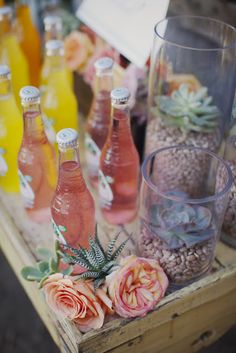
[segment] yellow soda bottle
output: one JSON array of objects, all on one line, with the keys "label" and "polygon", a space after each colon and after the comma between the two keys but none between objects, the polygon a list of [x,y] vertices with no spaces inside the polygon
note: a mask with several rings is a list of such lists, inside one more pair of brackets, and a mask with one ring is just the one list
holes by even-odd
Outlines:
[{"label": "yellow soda bottle", "polygon": [[0,65],[0,186],[7,192],[19,192],[19,183],[17,163],[17,158],[22,138],[23,130],[23,126],[20,112],[15,101],[15,98],[11,90],[11,76],[9,67],[5,65]]},{"label": "yellow soda bottle", "polygon": [[42,97],[42,110],[46,117],[45,125],[47,136],[52,143],[52,135],[47,125],[51,122],[55,132],[59,132],[61,129],[69,127],[78,130],[78,110],[77,101],[73,91],[67,79],[67,71],[64,60],[64,49],[63,42],[58,40],[51,40],[46,43],[46,54],[50,64],[50,69],[46,89]]},{"label": "yellow soda bottle", "polygon": [[[63,30],[62,21],[61,17],[54,15],[49,15],[44,18],[43,23],[44,21],[44,38],[45,46],[48,41],[53,40],[62,40],[63,38]],[[47,84],[49,74],[51,65],[50,62],[50,57],[49,59],[47,55],[45,52],[44,59],[44,60],[41,72],[41,93],[43,93]],[[72,88],[73,88],[73,73],[67,67],[67,78]]]},{"label": "yellow soda bottle", "polygon": [[15,96],[16,101],[19,107],[20,107],[19,91],[21,87],[29,84],[29,76],[28,65],[27,60],[17,40],[17,38],[12,28],[12,8],[5,6],[0,8],[0,64],[7,64],[10,68],[12,76],[12,82],[13,92]]}]

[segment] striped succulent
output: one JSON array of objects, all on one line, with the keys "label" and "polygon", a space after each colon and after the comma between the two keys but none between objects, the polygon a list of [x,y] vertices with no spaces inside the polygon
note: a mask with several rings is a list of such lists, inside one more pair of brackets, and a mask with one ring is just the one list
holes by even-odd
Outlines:
[{"label": "striped succulent", "polygon": [[96,231],[95,238],[89,237],[89,249],[85,249],[81,245],[79,249],[74,248],[67,245],[63,245],[64,250],[69,250],[69,255],[66,251],[63,256],[63,261],[72,265],[79,265],[86,269],[86,271],[74,278],[76,279],[92,279],[94,282],[94,288],[97,289],[100,285],[104,283],[105,277],[115,270],[119,266],[116,260],[123,250],[129,238],[124,241],[115,249],[115,245],[120,233],[119,233],[110,241],[106,251],[103,247]]},{"label": "striped succulent", "polygon": [[178,89],[172,92],[171,96],[164,95],[155,97],[158,110],[153,113],[158,116],[162,116],[168,124],[177,126],[189,131],[205,132],[207,133],[213,131],[218,124],[217,118],[219,117],[219,109],[214,105],[212,105],[212,97],[207,95],[207,87],[202,87],[195,91],[190,91],[188,84],[181,84]]}]

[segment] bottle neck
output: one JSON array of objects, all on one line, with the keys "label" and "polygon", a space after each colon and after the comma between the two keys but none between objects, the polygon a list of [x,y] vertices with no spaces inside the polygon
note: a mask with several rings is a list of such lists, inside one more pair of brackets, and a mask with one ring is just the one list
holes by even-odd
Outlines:
[{"label": "bottle neck", "polygon": [[50,70],[54,72],[55,71],[59,71],[65,69],[65,63],[64,56],[62,55],[50,55],[50,56],[46,54],[46,59],[50,68]]},{"label": "bottle neck", "polygon": [[11,96],[12,92],[11,87],[11,83],[10,79],[6,79],[8,78],[4,79],[0,79],[0,99],[4,99],[10,96]]},{"label": "bottle neck", "polygon": [[112,72],[108,72],[110,73],[96,74],[95,81],[95,95],[99,95],[102,92],[108,92],[110,93],[113,88],[113,77]]},{"label": "bottle neck", "polygon": [[27,139],[27,143],[45,143],[47,140],[46,134],[45,134],[43,122],[41,114],[40,104],[38,103],[32,103],[23,106],[24,131],[24,139]]},{"label": "bottle neck", "polygon": [[50,25],[52,26],[47,25],[46,27],[45,25],[44,38],[45,43],[46,43],[50,40],[62,40],[63,38],[62,29],[57,27],[56,25]]},{"label": "bottle neck", "polygon": [[69,162],[73,162],[79,165],[80,165],[79,151],[78,147],[74,147],[72,148],[59,148],[59,164],[61,167],[64,163]]},{"label": "bottle neck", "polygon": [[10,18],[7,16],[4,17],[4,18],[0,20],[0,38],[1,38],[6,35],[13,33],[12,24],[11,18]]},{"label": "bottle neck", "polygon": [[128,104],[122,104],[116,105],[118,104],[112,104],[111,117],[112,115],[111,133],[114,136],[119,136],[119,140],[122,144],[123,139],[127,142],[127,138],[132,140],[131,130],[130,125],[130,110]]},{"label": "bottle neck", "polygon": [[16,7],[16,13],[18,21],[19,19],[23,20],[23,21],[28,23],[32,23],[31,15],[29,5],[24,1],[19,1],[21,2],[17,2]]}]

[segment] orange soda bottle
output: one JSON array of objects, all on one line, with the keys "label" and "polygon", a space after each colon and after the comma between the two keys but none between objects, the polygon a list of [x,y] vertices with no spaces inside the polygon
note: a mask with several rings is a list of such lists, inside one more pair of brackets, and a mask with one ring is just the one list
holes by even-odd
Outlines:
[{"label": "orange soda bottle", "polygon": [[95,235],[95,208],[93,199],[88,189],[84,180],[80,163],[78,144],[78,133],[73,129],[68,128],[60,131],[57,135],[57,139],[59,151],[59,172],[57,185],[51,208],[52,220],[56,236],[61,243],[76,247],[80,245],[88,248],[88,237]]},{"label": "orange soda bottle", "polygon": [[85,154],[89,180],[92,186],[96,188],[98,183],[98,174],[101,151],[107,138],[110,123],[111,105],[110,93],[113,87],[113,60],[108,57],[104,57],[97,60],[94,65],[96,70],[95,85],[95,92],[94,97],[88,119],[86,124],[85,145]]},{"label": "orange soda bottle", "polygon": [[115,89],[111,91],[112,110],[112,120],[106,142],[102,150],[100,159],[99,182],[99,196],[101,212],[108,223],[115,224],[122,224],[127,223],[133,220],[137,213],[138,188],[139,184],[139,157],[132,136],[130,125],[130,117],[128,101],[130,96],[129,90],[124,87]]},{"label": "orange soda bottle", "polygon": [[49,221],[51,217],[50,212],[50,206],[56,184],[56,165],[54,149],[47,139],[44,129],[40,107],[40,94],[38,89],[32,86],[26,86],[21,89],[20,94],[23,111],[24,129],[23,138],[18,157],[18,165],[20,180],[20,190],[25,209],[32,220],[40,223],[45,221]]},{"label": "orange soda bottle", "polygon": [[32,20],[31,14],[30,12],[30,8],[27,1],[18,0],[16,3],[16,10],[17,30],[19,42],[22,49],[28,61],[29,67],[30,80],[32,85],[39,86],[39,80],[41,61],[41,45],[40,36],[38,31]]}]

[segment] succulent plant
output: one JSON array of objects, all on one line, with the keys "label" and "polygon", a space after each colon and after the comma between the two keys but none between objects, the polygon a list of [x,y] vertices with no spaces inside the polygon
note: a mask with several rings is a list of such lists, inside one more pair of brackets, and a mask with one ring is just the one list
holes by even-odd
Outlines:
[{"label": "succulent plant", "polygon": [[105,277],[118,267],[117,259],[119,255],[120,255],[129,239],[128,238],[118,246],[117,250],[114,250],[116,242],[120,234],[119,232],[108,244],[107,250],[104,249],[99,239],[97,231],[96,230],[95,239],[90,236],[89,241],[90,248],[86,249],[82,247],[76,249],[67,245],[62,245],[63,248],[73,254],[72,256],[66,252],[63,255],[63,261],[68,263],[72,265],[76,264],[81,266],[87,270],[79,275],[74,278],[76,279],[91,279],[94,281],[94,285],[95,291],[105,281]]},{"label": "succulent plant", "polygon": [[49,249],[45,248],[41,248],[37,250],[38,257],[42,259],[42,260],[37,263],[36,267],[28,266],[24,267],[21,271],[21,276],[22,274],[23,278],[29,281],[34,281],[39,283],[39,288],[41,288],[45,280],[51,275],[60,272],[64,274],[65,275],[69,275],[72,271],[72,267],[69,266],[69,267],[61,271],[59,268],[60,261],[61,257],[60,250],[60,246],[58,241],[56,241],[55,244],[55,256]]},{"label": "succulent plant", "polygon": [[165,95],[156,97],[156,100],[158,111],[155,110],[154,114],[160,116],[160,112],[165,119],[166,123],[177,126],[189,131],[206,132],[212,132],[218,124],[219,110],[216,106],[212,105],[212,97],[207,95],[207,87],[202,87],[195,91],[190,91],[188,84],[181,84],[177,90],[173,91],[170,96]]},{"label": "succulent plant", "polygon": [[214,236],[215,232],[212,223],[212,213],[208,208],[198,205],[191,205],[181,202],[169,200],[161,204],[154,204],[151,208],[151,223],[150,227],[153,234],[159,237],[168,248],[172,249],[179,248],[185,245],[188,248],[198,243],[205,241]]}]

